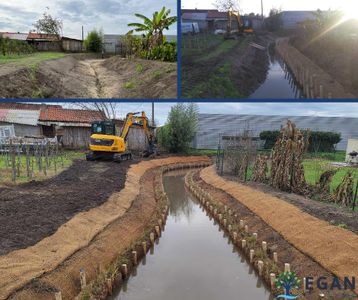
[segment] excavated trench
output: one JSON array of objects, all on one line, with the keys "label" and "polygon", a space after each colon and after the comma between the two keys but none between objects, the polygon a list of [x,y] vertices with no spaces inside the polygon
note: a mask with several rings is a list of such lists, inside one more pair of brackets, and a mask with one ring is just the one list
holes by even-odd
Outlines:
[{"label": "excavated trench", "polygon": [[235,249],[226,235],[198,202],[184,187],[184,177],[178,173],[169,175],[164,177],[164,188],[169,199],[169,215],[162,236],[137,268],[133,270],[132,275],[110,299],[134,300],[139,299],[155,300],[166,299],[178,300],[185,299],[244,299],[274,299],[269,291],[246,260]]},{"label": "excavated trench", "polygon": [[22,66],[14,63],[7,64],[1,67],[0,74],[0,98],[115,98],[175,98],[177,94],[177,64],[158,61],[152,61],[140,59],[129,59],[116,56],[106,59],[96,59],[69,55],[60,59],[44,61],[35,67]]}]

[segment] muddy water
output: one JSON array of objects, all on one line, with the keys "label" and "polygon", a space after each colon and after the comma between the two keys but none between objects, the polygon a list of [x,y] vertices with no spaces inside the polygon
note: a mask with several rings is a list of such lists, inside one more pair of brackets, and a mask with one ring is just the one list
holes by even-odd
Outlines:
[{"label": "muddy water", "polygon": [[304,98],[302,92],[301,88],[297,85],[290,71],[287,66],[279,56],[276,52],[274,46],[270,46],[268,51],[269,61],[269,68],[265,82],[248,98],[253,99],[295,99]]},{"label": "muddy water", "polygon": [[273,298],[253,270],[247,263],[234,249],[217,225],[206,214],[190,194],[184,189],[184,177],[179,176],[165,176],[164,181],[164,186],[170,200],[170,210],[165,229],[159,241],[138,267],[121,289],[112,299],[131,300],[197,300],[240,299],[261,300]]}]

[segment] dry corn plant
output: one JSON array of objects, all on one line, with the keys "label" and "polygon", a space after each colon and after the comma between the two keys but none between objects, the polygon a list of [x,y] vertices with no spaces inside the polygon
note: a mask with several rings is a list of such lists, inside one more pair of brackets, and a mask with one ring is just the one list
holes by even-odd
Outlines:
[{"label": "dry corn plant", "polygon": [[295,124],[288,120],[286,127],[282,128],[279,139],[276,142],[272,152],[272,157],[271,176],[270,180],[272,186],[281,190],[304,195],[308,193],[308,190],[304,175],[303,156],[307,147],[307,140],[300,130],[296,128]]},{"label": "dry corn plant", "polygon": [[258,155],[255,162],[253,171],[252,180],[252,181],[257,182],[265,183],[268,179],[268,174],[267,176],[268,170],[268,156],[264,155]]},{"label": "dry corn plant", "polygon": [[334,193],[335,203],[340,204],[347,207],[352,205],[353,203],[354,192],[353,191],[354,179],[353,172],[349,170],[345,176],[342,181],[338,186]]}]

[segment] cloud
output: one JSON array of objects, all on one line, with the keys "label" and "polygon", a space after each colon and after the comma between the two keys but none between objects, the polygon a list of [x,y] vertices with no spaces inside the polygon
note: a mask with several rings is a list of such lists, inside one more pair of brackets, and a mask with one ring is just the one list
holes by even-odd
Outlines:
[{"label": "cloud", "polygon": [[[149,16],[155,11],[161,9],[163,5],[172,10],[172,16],[177,14],[177,0],[156,0],[148,1],[126,0],[53,0],[54,1],[46,0],[41,1],[33,0],[17,0],[16,4],[10,3],[6,5],[0,3],[0,31],[20,31],[27,32],[34,28],[32,25],[49,6],[49,13],[55,17],[62,19],[64,27],[64,35],[75,38],[81,38],[81,27],[84,26],[86,33],[93,29],[103,29],[104,33],[121,34],[126,34],[129,30],[127,24],[136,20],[135,13],[140,13]],[[176,35],[176,24],[169,29],[165,34],[172,35]]]}]

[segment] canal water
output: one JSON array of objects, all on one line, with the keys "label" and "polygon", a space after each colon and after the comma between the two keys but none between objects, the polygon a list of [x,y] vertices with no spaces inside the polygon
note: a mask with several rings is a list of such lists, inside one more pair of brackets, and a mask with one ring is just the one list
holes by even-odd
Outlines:
[{"label": "canal water", "polygon": [[151,250],[123,286],[111,299],[124,300],[192,300],[244,299],[257,300],[273,299],[269,292],[246,261],[233,247],[229,240],[220,229],[209,217],[194,198],[185,189],[183,176],[164,176],[164,187],[170,201],[170,209],[165,229],[159,241]]},{"label": "canal water", "polygon": [[297,99],[304,98],[302,90],[296,83],[296,82],[287,66],[277,53],[276,53],[274,45],[271,45],[268,50],[269,62],[269,68],[266,79],[262,85],[252,94],[248,97],[251,99]]}]

